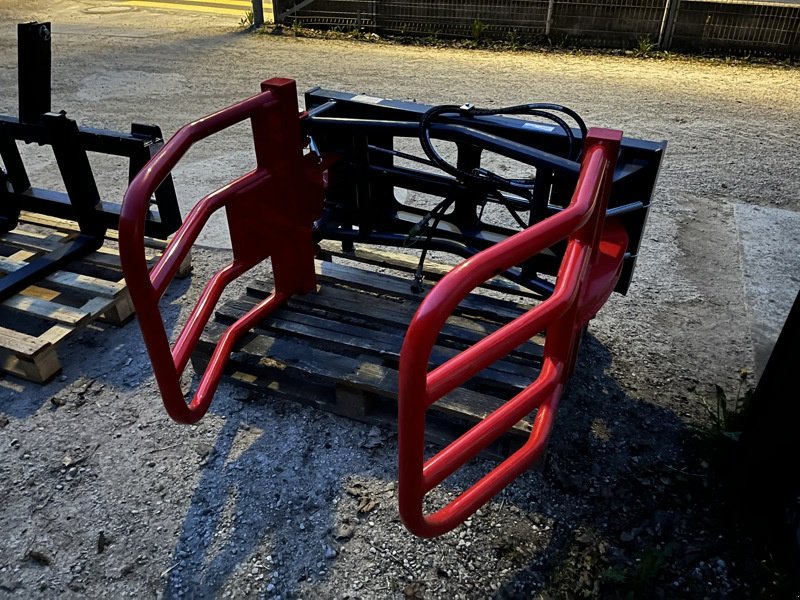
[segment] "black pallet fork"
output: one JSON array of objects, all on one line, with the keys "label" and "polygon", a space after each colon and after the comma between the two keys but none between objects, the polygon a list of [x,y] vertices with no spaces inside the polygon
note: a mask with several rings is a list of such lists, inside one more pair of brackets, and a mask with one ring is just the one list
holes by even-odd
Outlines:
[{"label": "black pallet fork", "polygon": [[[100,248],[108,229],[118,229],[120,204],[101,200],[88,157],[88,152],[127,157],[129,161],[128,177],[130,182],[164,143],[160,128],[154,125],[132,124],[130,134],[80,126],[63,111],[51,112],[51,23],[30,22],[18,25],[18,66],[19,118],[0,114],[0,233],[5,233],[17,227],[21,211],[44,214],[77,222],[80,233],[61,247],[35,259],[24,267],[0,277],[0,303],[69,263]],[[51,147],[67,193],[32,187],[18,148],[17,142]],[[164,239],[177,230],[182,222],[172,179],[168,177],[154,193],[146,220],[145,231],[147,236]]]}]

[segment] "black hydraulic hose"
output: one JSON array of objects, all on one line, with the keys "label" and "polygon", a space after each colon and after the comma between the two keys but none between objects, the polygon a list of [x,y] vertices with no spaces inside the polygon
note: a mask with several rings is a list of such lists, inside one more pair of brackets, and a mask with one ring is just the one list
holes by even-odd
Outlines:
[{"label": "black hydraulic hose", "polygon": [[[419,126],[419,139],[423,150],[432,163],[461,182],[474,181],[495,188],[495,195],[521,227],[526,227],[525,223],[508,203],[503,202],[499,189],[514,190],[533,202],[531,192],[533,180],[508,179],[482,168],[476,168],[470,172],[448,163],[434,148],[430,134],[430,125],[439,115],[450,114],[467,119],[483,116],[506,115],[527,115],[547,119],[555,123],[566,135],[568,146],[566,158],[570,160],[578,160],[582,154],[583,142],[586,138],[588,130],[582,118],[574,111],[561,105],[546,103],[531,103],[496,109],[480,109],[468,104],[462,106],[450,105],[433,106],[422,115]],[[422,291],[423,270],[428,248],[441,219],[453,200],[446,198],[426,215],[409,233],[407,239],[412,241],[407,245],[414,245],[421,235],[423,230],[427,229],[426,239],[421,249],[421,254],[412,285],[412,291],[418,293]],[[562,113],[572,119],[577,125],[581,134],[580,140],[576,142],[574,133],[565,120],[553,112]]]},{"label": "black hydraulic hose", "polygon": [[422,285],[424,264],[434,233],[438,227],[439,223],[447,210],[455,201],[455,197],[448,197],[438,204],[428,213],[423,218],[423,219],[412,228],[407,237],[406,246],[413,246],[423,234],[423,230],[427,229],[427,234],[425,242],[422,246],[418,265],[415,271],[411,287],[412,293],[419,293],[423,291]]},{"label": "black hydraulic hose", "polygon": [[[567,136],[569,147],[566,159],[578,160],[581,156],[583,141],[586,137],[588,130],[582,118],[574,111],[561,105],[545,103],[532,103],[496,109],[480,109],[468,104],[463,106],[449,105],[434,106],[424,113],[420,121],[419,130],[419,137],[422,148],[428,158],[443,170],[461,181],[476,180],[498,184],[507,184],[503,187],[521,188],[528,187],[521,182],[504,178],[484,169],[478,169],[468,172],[448,163],[434,148],[430,136],[430,126],[435,118],[444,114],[451,114],[469,119],[474,117],[513,114],[537,116],[553,121]],[[546,111],[560,112],[573,119],[581,132],[580,143],[576,143],[575,134],[563,118]]]}]

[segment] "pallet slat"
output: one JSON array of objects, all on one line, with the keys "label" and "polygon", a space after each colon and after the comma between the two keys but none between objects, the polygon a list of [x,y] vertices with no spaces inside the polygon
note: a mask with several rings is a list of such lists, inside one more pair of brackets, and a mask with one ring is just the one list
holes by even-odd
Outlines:
[{"label": "pallet slat", "polygon": [[[320,258],[335,257],[351,260],[356,262],[409,273],[416,273],[419,261],[417,256],[388,251],[372,247],[356,247],[353,252],[346,252],[341,249],[341,243],[328,240],[323,240],[320,244],[322,251]],[[537,294],[503,278],[498,277],[490,280],[480,287],[499,292],[512,294],[525,297],[538,298]],[[454,265],[447,265],[428,259],[424,263],[423,272],[426,280],[437,281],[450,271]]]},{"label": "pallet slat", "polygon": [[2,340],[2,348],[15,353],[22,357],[29,358],[33,357],[37,354],[45,349],[49,342],[43,343],[38,336],[33,336],[0,326],[0,340]]},{"label": "pallet slat", "polygon": [[19,294],[5,301],[4,306],[8,307],[20,312],[32,314],[52,320],[71,325],[79,325],[92,316],[92,312],[61,305],[54,302],[33,297],[29,297]]},{"label": "pallet slat", "polygon": [[[290,300],[290,306],[305,306],[307,310],[313,310],[326,315],[336,314],[341,320],[353,324],[380,324],[401,328],[403,334],[416,310],[419,300],[395,299],[391,301],[383,301],[374,295],[360,294],[358,304],[353,304],[351,294],[345,289],[328,286],[324,295],[297,295]],[[470,319],[457,313],[449,318],[440,333],[440,339],[448,340],[455,344],[473,344],[497,329],[500,324],[492,321]],[[519,360],[527,364],[531,362],[537,363],[541,360],[543,338],[535,339],[536,343],[526,342],[512,352],[510,360]],[[247,288],[249,294],[259,298],[266,298],[272,291],[273,287],[271,282],[258,280],[249,284]]]},{"label": "pallet slat", "polygon": [[[236,347],[226,368],[226,378],[235,382],[268,390],[316,407],[370,423],[394,424],[396,417],[399,354],[408,323],[423,296],[411,293],[408,281],[387,274],[372,272],[349,265],[321,261],[316,267],[320,276],[316,292],[296,296],[247,334]],[[532,341],[521,346],[516,353],[493,364],[463,386],[432,405],[427,416],[430,440],[440,442],[451,440],[501,406],[535,379],[541,364],[542,347]],[[458,314],[448,322],[431,354],[430,368],[434,368],[525,311],[524,305],[472,294],[463,302]],[[215,321],[208,325],[192,358],[198,372],[205,368],[217,341],[230,324],[240,318],[272,291],[272,281],[264,280],[250,284],[243,296],[225,302],[216,310]],[[500,443],[502,454],[524,442],[530,431],[531,419],[517,424]]]},{"label": "pallet slat", "polygon": [[[268,319],[256,330],[270,332],[283,333],[345,351],[358,348],[363,353],[397,365],[404,332],[400,330],[385,330],[379,331],[293,311],[282,311],[281,316]],[[520,390],[530,383],[531,369],[515,363],[501,362],[476,375],[477,380],[508,390]],[[255,299],[240,299],[227,303],[217,311],[218,320],[225,322],[233,322],[258,303]],[[458,350],[440,345],[435,345],[430,360],[430,368],[440,365],[457,354]],[[358,301],[353,297],[352,302]]]},{"label": "pallet slat", "polygon": [[[57,350],[60,343],[72,334],[98,319],[121,325],[133,315],[133,309],[121,270],[116,232],[109,229],[105,246],[69,264],[62,270],[51,274],[0,304],[0,370],[39,383],[47,381],[62,368]],[[61,247],[79,233],[75,223],[53,217],[22,212],[18,228],[0,235],[0,275],[22,269],[29,262]],[[163,241],[148,240],[146,244],[146,259],[150,262],[156,259],[166,245]],[[189,275],[192,261],[188,257],[178,273],[179,277]]]},{"label": "pallet slat", "polygon": [[[362,357],[349,357],[315,348],[289,339],[259,335],[253,335],[239,347],[232,357],[233,370],[253,375],[253,379],[260,379],[284,381],[288,378],[311,378],[312,382],[334,386],[345,386],[352,390],[373,394],[396,401],[398,390],[398,374],[396,370],[366,360]],[[450,415],[472,422],[477,422],[502,405],[502,400],[489,395],[459,388],[433,405],[431,411]],[[225,329],[214,323],[201,343],[201,353],[206,354],[213,350],[214,343],[210,340],[215,338]],[[531,425],[523,422],[514,427],[518,434],[527,435]]]},{"label": "pallet slat", "polygon": [[[395,294],[399,297],[419,301],[420,295],[411,291],[409,281],[386,274],[381,274],[380,281],[376,280],[371,272],[360,269],[355,269],[340,264],[328,262],[320,262],[318,272],[318,279],[322,282],[341,282],[345,281],[350,285],[364,290],[382,294]],[[485,296],[480,297],[468,296],[459,305],[461,312],[469,311],[477,315],[493,320],[510,321],[518,317],[530,307]],[[431,286],[426,286],[423,282],[426,292]]]}]

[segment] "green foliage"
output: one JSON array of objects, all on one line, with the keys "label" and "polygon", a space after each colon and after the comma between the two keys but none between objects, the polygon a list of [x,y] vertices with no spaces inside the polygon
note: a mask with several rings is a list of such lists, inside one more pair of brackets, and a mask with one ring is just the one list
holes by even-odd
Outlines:
[{"label": "green foliage", "polygon": [[547,41],[550,46],[554,48],[560,49],[564,49],[568,48],[572,45],[572,41],[569,34],[564,33],[561,33],[548,37]]},{"label": "green foliage", "polygon": [[711,406],[706,398],[701,399],[712,420],[715,431],[733,440],[737,440],[743,429],[746,412],[752,398],[754,390],[748,383],[750,372],[742,368],[739,373],[739,385],[734,399],[729,399],[724,389],[719,385],[715,383],[715,406]]},{"label": "green foliage", "polygon": [[243,28],[251,28],[254,24],[254,14],[252,11],[248,11],[240,20],[239,25]]},{"label": "green foliage", "polygon": [[473,40],[478,41],[482,39],[486,32],[487,25],[478,19],[477,18],[472,21],[471,33]]},{"label": "green foliage", "polygon": [[298,19],[293,19],[292,21],[291,28],[292,32],[295,37],[303,37],[303,29]]},{"label": "green foliage", "polygon": [[511,50],[514,51],[519,50],[523,44],[522,45],[522,40],[517,30],[512,30],[507,33],[507,41]]},{"label": "green foliage", "polygon": [[658,46],[657,42],[653,42],[648,35],[637,40],[637,47],[633,51],[633,55],[639,57],[651,57],[656,50]]}]

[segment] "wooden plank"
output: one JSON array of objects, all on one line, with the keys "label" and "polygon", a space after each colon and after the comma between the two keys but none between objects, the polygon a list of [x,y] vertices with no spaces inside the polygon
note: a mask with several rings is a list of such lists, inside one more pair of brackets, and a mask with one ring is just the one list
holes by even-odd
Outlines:
[{"label": "wooden plank", "polygon": [[7,258],[13,261],[27,261],[31,258],[36,256],[36,253],[26,250],[19,250],[7,256]]},{"label": "wooden plank", "polygon": [[25,357],[32,357],[43,350],[47,344],[42,342],[37,336],[33,336],[19,332],[0,326],[0,347],[8,350],[18,355]]},{"label": "wooden plank", "polygon": [[[8,257],[10,258],[24,260],[58,249],[65,241],[69,240],[70,236],[59,234],[55,236],[40,236],[25,230],[16,229],[3,235],[3,241],[11,245],[29,251],[28,255],[21,254]],[[118,248],[103,245],[101,248],[80,258],[75,262],[82,262],[114,270],[121,271],[121,266]],[[159,251],[145,246],[145,257],[148,263],[154,262],[159,255]]]},{"label": "wooden plank", "polygon": [[[382,273],[371,272],[347,265],[322,264],[316,293],[295,296],[287,304],[246,334],[230,357],[225,376],[239,383],[289,397],[297,401],[365,422],[396,423],[399,350],[407,327],[422,297],[411,293],[408,281]],[[543,348],[529,341],[516,352],[491,366],[468,383],[432,405],[426,414],[426,436],[446,443],[504,404],[505,400],[531,383],[537,374]],[[522,313],[524,308],[495,298],[476,296],[469,299],[467,309],[447,321],[432,354],[432,365],[440,364]],[[270,281],[257,281],[250,285],[245,296],[225,302],[216,312],[216,321],[208,325],[191,360],[197,370],[205,368],[217,340],[230,323],[238,319],[270,293],[273,286]],[[512,432],[495,445],[498,454],[507,454],[526,440],[530,431],[531,419],[516,424]]]},{"label": "wooden plank", "polygon": [[[419,257],[414,255],[380,249],[372,246],[366,247],[356,246],[354,252],[344,252],[341,248],[341,243],[328,240],[324,240],[320,243],[323,253],[319,258],[336,257],[354,261],[358,263],[368,264],[410,273],[415,273],[419,263]],[[509,294],[537,299],[542,298],[537,294],[503,278],[497,277],[486,282],[481,288]],[[426,258],[423,267],[423,272],[427,281],[438,281],[457,265],[440,263]]]},{"label": "wooden plank", "polygon": [[[107,229],[105,237],[108,243],[96,251],[81,259],[88,263],[111,268],[121,269],[119,261],[119,251],[116,246],[119,236],[118,231],[111,229]],[[20,223],[53,229],[64,234],[74,234],[78,232],[78,226],[75,222],[46,215],[22,211],[20,218]],[[147,237],[145,237],[145,258],[150,264],[158,259],[168,244],[168,241]],[[53,245],[68,238],[50,234],[41,238],[38,244],[40,250],[54,249]],[[176,278],[186,278],[191,272],[191,253],[189,253],[180,266],[176,274]],[[29,231],[14,230],[13,234],[24,236],[16,239],[19,244],[26,243],[31,244],[31,240],[25,238],[33,233]]]},{"label": "wooden plank", "polygon": [[[70,335],[98,318],[116,324],[129,320],[134,311],[121,271],[116,231],[106,236],[107,240],[103,247],[70,263],[69,269],[50,274],[0,305],[7,327],[0,327],[0,370],[36,382],[45,382],[61,369],[57,351],[58,345]],[[29,262],[60,248],[79,233],[75,222],[24,212],[16,230],[0,234],[0,274],[24,268]],[[147,238],[145,242],[145,258],[150,264],[156,259],[167,243]],[[187,256],[176,276],[182,277],[191,273],[191,257]]]},{"label": "wooden plank", "polygon": [[[309,314],[282,309],[257,327],[255,331],[266,331],[293,335],[319,347],[350,353],[355,352],[364,353],[382,360],[384,364],[398,365],[403,338],[403,331],[382,331],[322,318]],[[518,391],[529,385],[536,370],[529,367],[503,361],[499,361],[475,376],[475,383],[508,391]],[[219,320],[230,323],[238,319],[258,303],[258,299],[243,298],[236,301],[230,301],[218,309],[217,314]],[[457,355],[459,350],[436,344],[432,350],[430,367],[438,366]]]},{"label": "wooden plank", "polygon": [[[396,295],[401,298],[420,300],[420,295],[413,293],[410,289],[410,281],[382,273],[379,279],[374,278],[374,273],[349,266],[326,262],[317,262],[317,274],[320,282],[347,284],[354,287],[379,293]],[[518,317],[531,307],[488,297],[467,296],[459,305],[458,310],[459,314],[469,313],[479,315],[493,320],[510,321]],[[425,286],[425,292],[432,286]]]},{"label": "wooden plank", "polygon": [[[49,228],[64,232],[74,232],[79,230],[76,222],[44,214],[22,211],[20,215],[20,221],[22,222]],[[163,250],[167,245],[167,241],[148,237],[145,238],[146,246],[152,248],[159,250]],[[105,238],[116,241],[120,238],[118,231],[112,228],[106,230]]]},{"label": "wooden plank", "polygon": [[54,325],[38,337],[43,342],[51,344],[54,346],[56,345],[74,331],[76,329],[71,327],[62,325]]},{"label": "wooden plank", "polygon": [[[54,235],[43,235],[32,232],[16,229],[9,232],[2,234],[2,240],[7,245],[30,253],[28,257],[40,256],[44,253],[55,250],[63,246],[65,241],[69,241],[67,237],[61,234]],[[22,260],[27,260],[24,255],[8,257]]]},{"label": "wooden plank", "polygon": [[87,293],[90,294],[114,298],[126,291],[126,287],[124,281],[120,282],[106,281],[94,277],[72,273],[65,271],[60,271],[46,277],[45,280],[74,290],[82,290]]},{"label": "wooden plank", "polygon": [[75,231],[79,229],[77,222],[48,215],[34,212],[22,211],[19,218],[20,222],[33,224],[52,229],[64,231]]},{"label": "wooden plank", "polygon": [[[412,301],[399,301],[329,286],[320,286],[320,292],[315,296],[310,294],[293,298],[289,305],[300,304],[317,307],[324,305],[333,314],[339,312],[379,323],[383,323],[399,328],[404,335],[413,316],[419,305]],[[471,319],[457,315],[452,315],[440,330],[439,343],[448,343],[456,347],[464,347],[474,344],[499,328],[501,324],[491,322],[485,319]],[[542,348],[539,344],[527,342],[511,353],[525,362],[536,361],[542,356]]]},{"label": "wooden plank", "polygon": [[[254,374],[238,371],[233,366],[223,375],[227,381],[253,390],[261,395],[265,392],[285,398],[295,402],[369,424],[385,426],[397,429],[397,412],[396,403],[387,399],[365,394],[358,390],[354,390],[341,385],[336,388],[289,376],[285,377],[274,371],[260,377]],[[463,433],[467,428],[462,421],[438,417],[434,414],[428,416],[425,433],[427,442],[436,444],[445,445]],[[512,430],[511,436],[506,435],[484,452],[503,458],[522,444],[527,437],[527,431]],[[204,372],[207,367],[209,355],[196,351],[192,357],[193,368],[199,373]]]},{"label": "wooden plank", "polygon": [[[332,386],[343,385],[350,389],[379,395],[397,401],[398,374],[396,370],[371,362],[364,355],[357,358],[343,356],[315,348],[286,339],[250,334],[238,347],[231,357],[229,369],[251,374],[260,377],[274,372],[284,377],[310,378],[312,382],[324,382]],[[501,406],[503,401],[495,397],[460,388],[433,404],[429,410],[475,422],[479,421]],[[198,345],[198,352],[209,355],[224,327],[218,323],[212,323]],[[529,432],[529,424],[517,424],[516,429],[522,433]]]},{"label": "wooden plank", "polygon": [[[84,292],[88,294],[114,297],[121,293],[125,288],[125,283],[105,281],[94,277],[73,273],[66,271],[58,271],[43,278],[43,280],[60,285],[73,290]],[[28,263],[24,261],[18,261],[3,257],[0,257],[0,271],[8,272],[12,272],[25,267]]]},{"label": "wooden plank", "polygon": [[[352,324],[371,323],[380,324],[400,328],[404,334],[412,317],[417,310],[417,303],[407,299],[389,299],[327,285],[319,285],[319,292],[294,296],[289,302],[289,307],[295,310],[318,311],[328,311],[332,318],[336,315]],[[499,324],[484,320],[469,319],[458,315],[450,317],[440,332],[440,340],[456,345],[464,346],[473,344],[498,328]],[[511,353],[510,358],[527,364],[531,362],[537,363],[541,360],[544,337],[535,338],[537,343],[527,342],[521,345]],[[273,290],[273,282],[257,280],[247,286],[248,293],[260,298],[267,297]]]},{"label": "wooden plank", "polygon": [[62,294],[61,292],[41,287],[35,285],[31,285],[21,292],[22,295],[49,301],[53,300]]},{"label": "wooden plank", "polygon": [[20,294],[6,300],[3,305],[17,311],[32,314],[52,320],[71,325],[80,325],[92,316],[92,314],[84,310],[61,305],[50,301],[22,295]]}]

